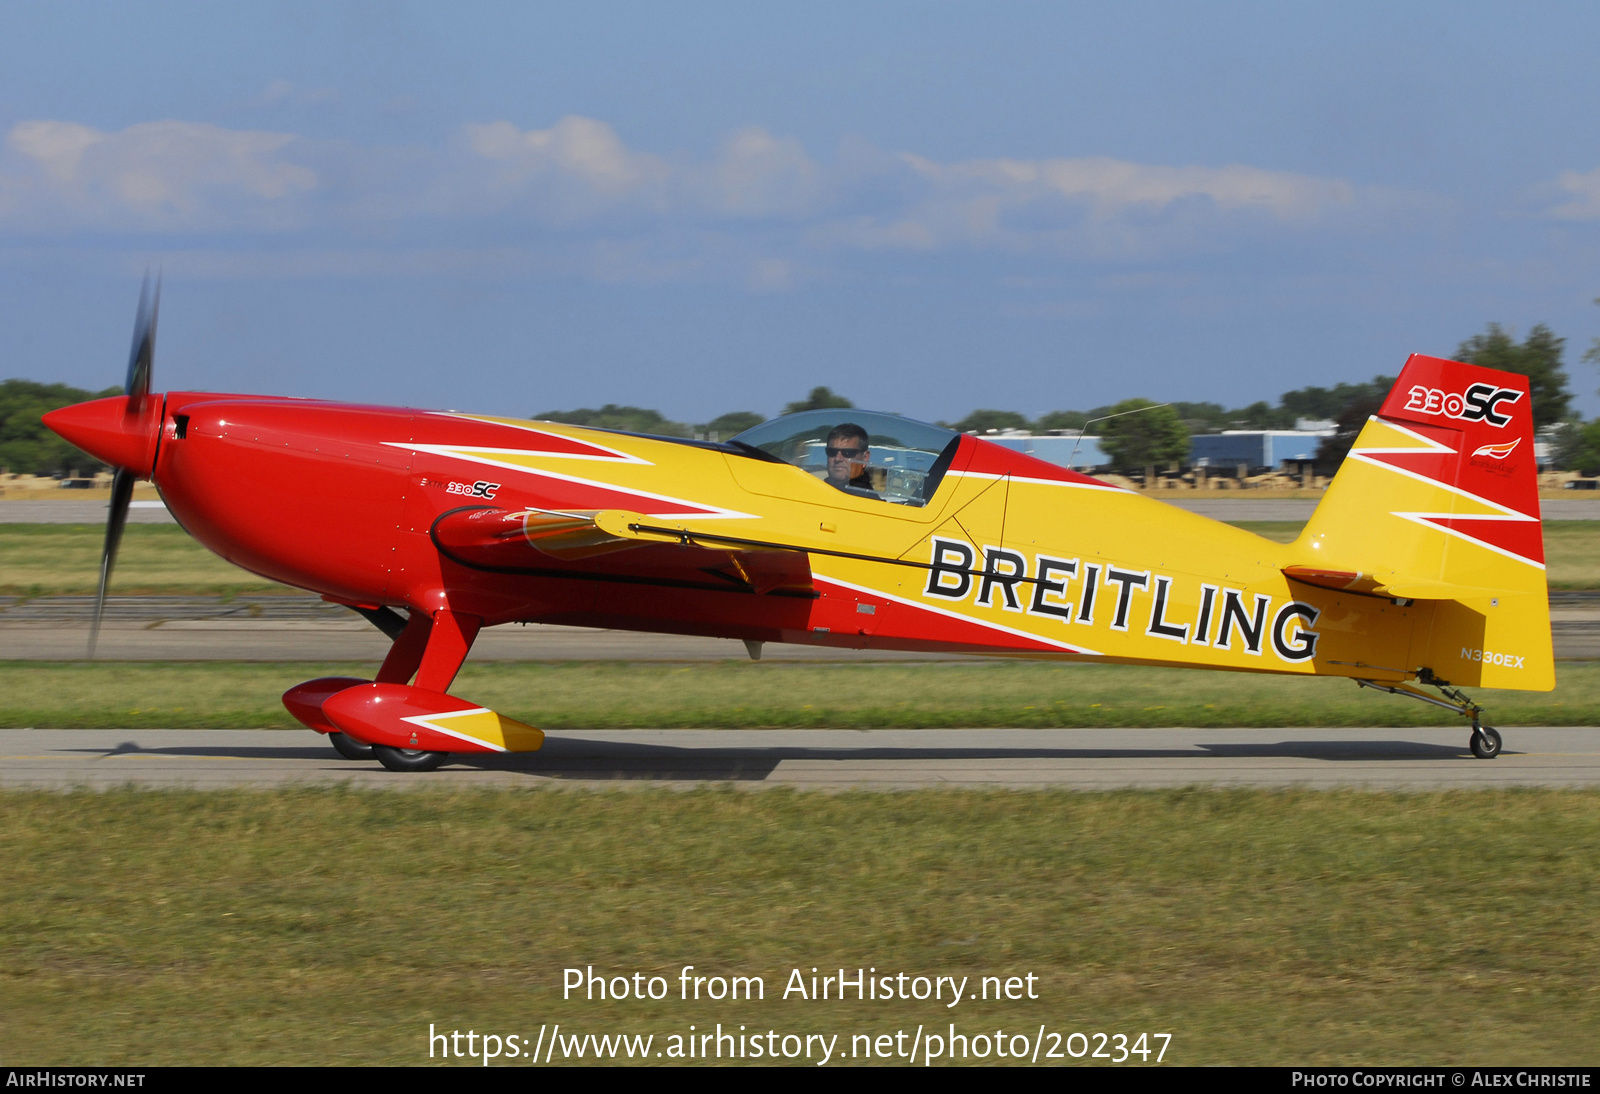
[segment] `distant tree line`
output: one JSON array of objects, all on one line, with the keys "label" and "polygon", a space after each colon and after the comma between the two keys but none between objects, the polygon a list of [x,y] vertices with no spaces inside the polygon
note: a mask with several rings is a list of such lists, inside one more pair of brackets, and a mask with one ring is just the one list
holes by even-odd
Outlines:
[{"label": "distant tree line", "polygon": [[[753,411],[734,411],[719,416],[706,423],[694,425],[669,420],[655,410],[607,403],[599,409],[583,408],[571,411],[544,411],[532,415],[532,419],[661,436],[682,437],[703,436],[725,440],[767,420],[767,416]],[[827,386],[814,387],[806,399],[787,404],[782,413],[787,414],[816,409],[854,408],[853,402],[832,392]]]},{"label": "distant tree line", "polygon": [[[1576,414],[1564,415],[1558,436],[1555,457],[1555,464],[1562,469],[1577,470],[1587,476],[1600,475],[1600,418],[1586,423]],[[1600,369],[1600,337],[1595,337],[1583,357],[1584,361]],[[1594,302],[1600,306],[1600,297]]]},{"label": "distant tree line", "polygon": [[[1559,470],[1575,470],[1590,476],[1600,474],[1600,419],[1587,423],[1571,406],[1573,396],[1567,386],[1569,378],[1563,366],[1564,341],[1543,324],[1534,325],[1521,343],[1497,324],[1490,323],[1485,333],[1464,341],[1456,352],[1457,359],[1507,371],[1528,375],[1535,427],[1554,443],[1551,464]],[[1600,338],[1594,338],[1582,359],[1589,364],[1600,368]]]},{"label": "distant tree line", "polygon": [[[1395,379],[1381,374],[1366,382],[1307,387],[1282,393],[1275,406],[1263,400],[1231,410],[1215,402],[1174,401],[1164,405],[1142,397],[1086,410],[1055,410],[1031,420],[1017,411],[978,408],[957,421],[938,423],[965,432],[984,434],[1012,430],[1040,433],[1092,429],[1119,470],[1136,471],[1185,459],[1191,435],[1234,429],[1292,429],[1302,418],[1336,423],[1316,454],[1319,473],[1335,472],[1368,417],[1377,411]],[[1541,323],[1533,326],[1522,341],[1494,322],[1482,333],[1466,339],[1455,351],[1454,358],[1529,377],[1535,426],[1555,440],[1554,466],[1600,475],[1600,419],[1587,423],[1571,409],[1572,397],[1562,359],[1566,342]],[[44,413],[63,405],[120,393],[120,387],[93,392],[65,385],[15,379],[0,381],[0,466],[14,473],[41,474],[99,470],[103,465],[54,435],[39,420]],[[698,425],[673,421],[653,409],[607,403],[599,408],[538,411],[534,419],[662,436],[729,438],[766,420],[766,414],[735,410]],[[805,398],[785,405],[784,414],[816,409],[851,409],[852,401],[820,385]],[[1582,360],[1600,369],[1600,338],[1595,338]]]},{"label": "distant tree line", "polygon": [[78,470],[87,474],[102,469],[103,464],[60,438],[44,426],[41,420],[43,414],[66,405],[121,393],[123,389],[115,386],[96,393],[63,384],[43,384],[23,379],[0,380],[0,467],[16,474],[51,475]]},{"label": "distant tree line", "polygon": [[[1337,384],[1332,388],[1310,387],[1284,393],[1275,407],[1264,400],[1231,410],[1215,402],[1174,401],[1169,404],[1188,434],[1221,432],[1226,429],[1293,429],[1299,419],[1334,420],[1353,403],[1371,398],[1375,390],[1380,401],[1395,378],[1378,376],[1371,383]],[[1020,430],[1041,433],[1064,430],[1082,430],[1091,421],[1127,410],[1123,402],[1085,410],[1055,410],[1032,420],[1017,412],[987,409],[975,410],[959,421],[938,423],[966,432],[985,433],[992,431]]]},{"label": "distant tree line", "polygon": [[[1016,411],[983,407],[943,426],[971,433],[1082,431],[1091,426],[1117,470],[1136,472],[1185,460],[1191,435],[1232,430],[1288,430],[1305,420],[1333,423],[1333,432],[1320,443],[1315,462],[1320,474],[1334,474],[1369,416],[1377,412],[1396,378],[1378,374],[1371,381],[1299,388],[1282,394],[1275,405],[1264,400],[1230,410],[1219,403],[1176,401],[1163,405],[1141,397],[1085,410],[1055,410],[1032,419]],[[1542,323],[1534,326],[1521,342],[1498,324],[1490,323],[1484,333],[1467,338],[1455,349],[1455,359],[1526,375],[1530,382],[1535,428],[1555,437],[1554,465],[1600,475],[1600,420],[1585,424],[1571,409],[1572,395],[1562,360],[1565,342]],[[714,435],[723,440],[766,419],[751,411],[729,413],[698,426],[668,421],[655,411],[609,404],[599,409],[542,412],[535,418],[672,436]],[[818,386],[805,399],[785,405],[783,413],[854,406],[849,399]],[[1583,359],[1600,368],[1600,338],[1596,338]]]},{"label": "distant tree line", "polygon": [[[1091,426],[1117,470],[1138,472],[1152,466],[1165,467],[1188,457],[1190,435],[1232,429],[1292,429],[1298,419],[1333,420],[1356,431],[1369,414],[1375,412],[1394,379],[1380,376],[1369,383],[1339,384],[1331,388],[1310,387],[1285,393],[1275,407],[1264,401],[1230,411],[1216,403],[1173,402],[1165,405],[1140,397],[1086,410],[1056,410],[1032,420],[1013,410],[977,409],[958,421],[937,424],[970,433],[1080,431]],[[664,436],[714,436],[723,441],[767,419],[763,415],[748,411],[728,413],[698,426],[672,421],[651,409],[607,404],[601,408],[537,412],[535,419]],[[816,409],[851,409],[855,404],[827,387],[815,387],[806,398],[785,405],[784,414]]]}]

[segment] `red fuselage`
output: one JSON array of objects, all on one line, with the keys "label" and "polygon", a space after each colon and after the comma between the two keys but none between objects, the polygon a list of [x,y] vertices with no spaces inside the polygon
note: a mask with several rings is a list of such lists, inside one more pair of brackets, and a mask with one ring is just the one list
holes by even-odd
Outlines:
[{"label": "red fuselage", "polygon": [[[777,479],[748,480],[762,462],[750,450],[689,453],[629,488],[607,482],[607,462],[657,466],[604,446],[604,433],[582,437],[466,415],[275,397],[176,392],[147,397],[134,409],[121,397],[67,407],[45,416],[50,427],[89,452],[154,481],[172,514],[199,542],[244,569],[354,607],[401,607],[431,617],[444,610],[491,625],[524,621],[855,648],[1072,655],[1075,647],[840,581],[814,580],[808,548],[742,549],[705,546],[688,538],[581,557],[543,553],[521,535],[520,520],[529,511],[576,513],[617,510],[714,514],[716,505],[679,495],[722,497],[758,513],[771,504],[768,494],[801,491],[811,480],[804,471],[783,465]],[[1109,490],[1105,484],[963,435],[947,467],[984,484],[1011,473]],[[921,590],[928,565],[895,557],[928,534],[933,525],[899,520],[915,511],[872,501],[873,519],[892,522],[896,545],[883,563],[911,567],[908,589]],[[530,446],[545,456],[572,457],[561,472],[505,464],[473,453],[526,453]],[[825,531],[833,532],[830,488],[816,512]],[[838,543],[841,551],[863,550],[852,541]]]},{"label": "red fuselage", "polygon": [[[877,644],[917,649],[950,648],[949,638],[892,633],[889,617],[868,619],[857,612],[855,600],[817,594],[752,596],[746,586],[717,570],[727,564],[723,553],[665,544],[629,552],[625,565],[603,558],[572,563],[538,557],[509,566],[463,564],[447,556],[432,532],[441,513],[486,502],[444,492],[472,472],[458,460],[426,451],[427,444],[515,447],[525,442],[525,432],[495,423],[413,410],[278,398],[176,392],[166,395],[159,443],[150,475],[175,518],[209,549],[251,572],[349,604],[396,606],[431,612],[444,608],[482,618],[484,625],[531,621],[858,647]],[[505,483],[491,504],[498,508],[595,508],[594,499],[561,482],[531,477]]]}]

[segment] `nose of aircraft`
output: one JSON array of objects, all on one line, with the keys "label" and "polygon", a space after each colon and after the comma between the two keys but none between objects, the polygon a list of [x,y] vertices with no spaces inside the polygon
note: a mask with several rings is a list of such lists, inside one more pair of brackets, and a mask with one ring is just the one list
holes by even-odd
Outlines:
[{"label": "nose of aircraft", "polygon": [[77,447],[114,466],[124,468],[137,477],[148,478],[153,468],[162,416],[160,396],[115,396],[60,408],[44,415],[42,420],[47,427]]}]

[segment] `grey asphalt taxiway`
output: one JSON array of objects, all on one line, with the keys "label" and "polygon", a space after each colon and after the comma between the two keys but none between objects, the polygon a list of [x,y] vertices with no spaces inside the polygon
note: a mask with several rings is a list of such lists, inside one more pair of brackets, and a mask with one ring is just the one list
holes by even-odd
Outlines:
[{"label": "grey asphalt taxiway", "polygon": [[1199,786],[1407,789],[1600,786],[1600,730],[1585,728],[1514,728],[1505,731],[1506,749],[1497,760],[1475,760],[1463,729],[1358,729],[801,730],[656,730],[552,732],[538,754],[467,756],[428,774],[391,774],[372,761],[345,761],[316,733],[303,731],[153,730],[0,730],[0,788],[252,788],[338,784],[375,789],[447,788],[469,786],[607,788],[728,784],[744,788],[785,787],[832,790],[942,787],[1091,790]]}]

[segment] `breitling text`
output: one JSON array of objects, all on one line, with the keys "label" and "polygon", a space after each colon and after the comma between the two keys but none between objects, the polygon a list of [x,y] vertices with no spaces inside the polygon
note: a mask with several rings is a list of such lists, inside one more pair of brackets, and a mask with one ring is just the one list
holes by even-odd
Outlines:
[{"label": "breitling text", "polygon": [[[1125,569],[1104,561],[1091,562],[1039,554],[1031,557],[1011,548],[977,546],[955,538],[933,537],[925,597],[948,602],[966,601],[974,595],[977,607],[999,607],[1002,611],[1052,618],[1063,624],[1095,625],[1097,614],[1113,631],[1128,632],[1139,624],[1132,619],[1135,593],[1150,597],[1142,634],[1150,637],[1260,656],[1269,640],[1275,656],[1291,664],[1314,658],[1319,634],[1313,630],[1321,610],[1302,601],[1290,600],[1273,610],[1273,596],[1258,593],[1247,596],[1245,591],[1201,583],[1197,616],[1192,623],[1174,616],[1174,578],[1147,570]],[[1071,583],[1078,582],[1072,599],[1068,599]]]}]

